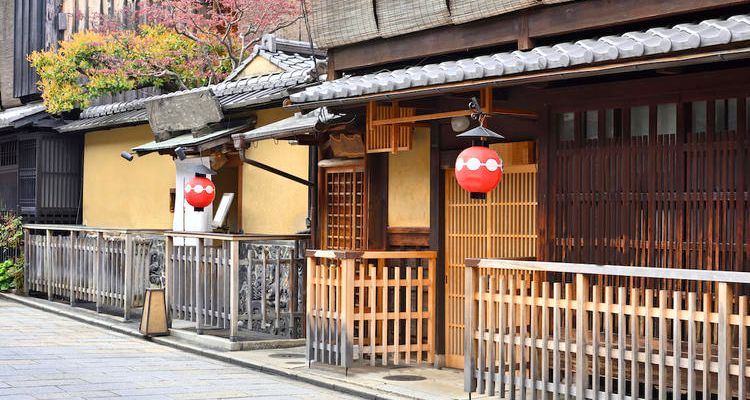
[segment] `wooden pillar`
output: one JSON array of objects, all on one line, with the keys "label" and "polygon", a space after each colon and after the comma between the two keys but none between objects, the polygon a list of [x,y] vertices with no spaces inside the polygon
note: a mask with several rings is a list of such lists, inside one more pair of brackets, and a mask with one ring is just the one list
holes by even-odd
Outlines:
[{"label": "wooden pillar", "polygon": [[133,269],[134,259],[133,254],[134,250],[132,233],[125,233],[125,254],[124,277],[123,300],[123,312],[125,320],[129,320],[132,305],[133,289]]},{"label": "wooden pillar", "polygon": [[341,308],[339,317],[341,320],[341,326],[340,349],[341,353],[340,366],[347,368],[351,368],[353,361],[353,348],[354,320],[354,282],[355,262],[355,258],[345,258],[339,266],[339,270],[340,276],[344,279],[341,279]]},{"label": "wooden pillar", "polygon": [[[365,200],[367,208],[367,239],[366,250],[385,250],[387,246],[388,199],[388,191],[389,153],[366,154],[365,176],[367,196]],[[364,250],[362,249],[348,249],[351,250]]]},{"label": "wooden pillar", "polygon": [[536,229],[537,233],[536,250],[536,260],[549,261],[547,244],[548,228],[548,213],[549,151],[549,144],[550,140],[549,136],[548,112],[542,112],[543,120],[541,121],[542,129],[538,134],[536,145],[537,181],[537,224]]},{"label": "wooden pillar", "polygon": [[168,327],[171,327],[171,311],[174,305],[173,298],[172,282],[171,281],[174,269],[173,250],[174,252],[173,246],[174,242],[173,237],[166,234],[165,237],[165,259],[164,280],[163,284],[165,289],[165,299],[167,311],[167,319]]},{"label": "wooden pillar", "polygon": [[230,245],[230,328],[230,341],[234,342],[238,340],[239,305],[240,280],[239,273],[240,268],[239,245],[239,241],[235,240],[231,240]]},{"label": "wooden pillar", "polygon": [[69,289],[69,304],[74,307],[76,298],[75,294],[76,274],[77,269],[76,260],[76,254],[75,250],[76,248],[77,234],[74,230],[70,232],[69,241],[70,244],[68,257],[69,283],[68,281]]},{"label": "wooden pillar", "polygon": [[316,343],[313,340],[313,329],[315,317],[313,314],[315,311],[315,295],[317,288],[317,284],[314,280],[314,272],[316,267],[315,258],[313,257],[307,257],[306,285],[306,327],[305,331],[306,349],[306,357],[309,364],[314,359]]},{"label": "wooden pillar", "polygon": [[102,255],[102,251],[103,239],[102,232],[96,232],[96,243],[94,255],[94,288],[96,303],[96,311],[101,312],[102,299],[101,298],[101,283]]},{"label": "wooden pillar", "polygon": [[47,296],[48,300],[52,300],[53,296],[53,289],[52,285],[54,269],[52,265],[52,237],[51,230],[46,230],[45,255],[45,265],[44,265],[46,285],[47,289]]},{"label": "wooden pillar", "polygon": [[23,241],[24,245],[23,249],[24,253],[24,263],[23,286],[23,294],[28,296],[29,292],[30,278],[30,271],[29,264],[31,260],[30,253],[30,248],[31,234],[29,229],[24,228],[24,239]]},{"label": "wooden pillar", "polygon": [[428,295],[428,306],[429,314],[428,323],[428,342],[430,347],[428,355],[428,363],[432,363],[435,362],[435,348],[436,350],[435,337],[436,323],[435,318],[436,296],[436,258],[430,258],[428,262],[428,273],[430,284]]},{"label": "wooden pillar", "polygon": [[718,305],[718,372],[718,377],[717,381],[718,387],[718,400],[730,400],[732,397],[732,391],[730,385],[730,374],[729,370],[732,354],[732,341],[731,334],[732,328],[730,324],[730,316],[732,312],[733,296],[733,289],[728,283],[722,282],[718,284],[718,293],[717,297]]},{"label": "wooden pillar", "polygon": [[[576,398],[585,398],[585,393],[588,383],[588,372],[586,348],[586,341],[587,337],[586,332],[588,324],[588,315],[585,307],[588,300],[589,292],[589,277],[580,273],[576,275],[576,372]],[[565,372],[570,374],[570,371]]]},{"label": "wooden pillar", "polygon": [[435,280],[433,284],[437,301],[433,313],[436,328],[435,333],[434,351],[435,355],[435,367],[442,368],[445,363],[445,342],[446,338],[445,323],[445,196],[445,180],[440,164],[441,127],[440,123],[432,123],[430,130],[430,241],[430,249],[438,252],[435,262]]},{"label": "wooden pillar", "polygon": [[473,295],[477,290],[476,276],[478,271],[475,267],[466,265],[465,268],[465,300],[464,309],[465,313],[464,338],[464,392],[473,392],[476,388],[476,382],[474,378],[474,373],[476,366],[476,348],[473,337],[477,327],[477,314]]},{"label": "wooden pillar", "polygon": [[[204,284],[201,273],[203,269],[203,262],[204,238],[198,238],[197,241],[195,255],[195,303],[193,308],[196,318],[196,333],[199,335],[203,334],[203,327],[204,323],[203,318],[203,314],[205,307],[203,300],[203,284]],[[239,298],[239,288],[235,296],[234,289],[231,296]],[[239,265],[237,269],[239,270]],[[234,318],[234,313],[232,315]]]}]

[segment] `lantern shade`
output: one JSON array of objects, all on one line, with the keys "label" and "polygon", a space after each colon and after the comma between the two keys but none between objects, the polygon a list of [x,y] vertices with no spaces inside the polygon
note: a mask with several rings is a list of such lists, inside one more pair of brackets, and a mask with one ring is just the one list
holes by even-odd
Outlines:
[{"label": "lantern shade", "polygon": [[505,137],[497,133],[482,126],[478,126],[474,128],[458,135],[456,137],[462,138],[479,139],[484,141],[499,140]]},{"label": "lantern shade", "polygon": [[496,187],[502,178],[503,163],[498,154],[493,150],[486,147],[478,146],[473,146],[462,151],[457,157],[455,169],[455,175],[460,186],[464,189],[472,193],[487,193]]},{"label": "lantern shade", "polygon": [[204,177],[195,177],[185,184],[184,191],[186,201],[193,207],[203,209],[212,203],[215,197],[215,187],[212,181]]}]

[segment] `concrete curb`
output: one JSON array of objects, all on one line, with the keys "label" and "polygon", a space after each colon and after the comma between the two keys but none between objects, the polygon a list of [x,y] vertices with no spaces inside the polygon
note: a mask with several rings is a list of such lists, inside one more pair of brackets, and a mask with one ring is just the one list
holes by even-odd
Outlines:
[{"label": "concrete curb", "polygon": [[65,317],[100,328],[129,336],[146,340],[155,343],[245,368],[310,384],[319,387],[367,399],[380,400],[398,400],[405,399],[422,400],[417,397],[404,396],[399,394],[348,383],[332,379],[328,379],[304,373],[297,373],[274,367],[231,357],[222,352],[206,349],[180,342],[170,337],[146,337],[136,330],[121,326],[117,326],[115,322],[109,322],[101,319],[101,317],[88,316],[81,313],[91,311],[77,308],[76,311],[69,311],[64,309],[65,306],[47,305],[16,295],[4,293],[0,293],[0,297],[26,306]]}]

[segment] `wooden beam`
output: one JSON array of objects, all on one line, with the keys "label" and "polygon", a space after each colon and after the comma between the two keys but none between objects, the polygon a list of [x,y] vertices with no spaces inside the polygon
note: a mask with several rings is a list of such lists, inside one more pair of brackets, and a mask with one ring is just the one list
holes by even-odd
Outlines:
[{"label": "wooden beam", "polygon": [[[373,40],[330,49],[328,55],[330,70],[335,65],[336,73],[369,66],[380,65],[444,54],[465,52],[471,50],[514,44],[521,45],[533,45],[532,38],[549,37],[580,31],[624,26],[628,24],[661,19],[678,15],[726,7],[749,4],[749,0],[589,0],[535,8],[462,24],[444,26],[390,38]],[[523,28],[522,19],[527,19],[527,27]],[[520,41],[520,33],[526,29],[524,37]]]},{"label": "wooden beam", "polygon": [[[421,121],[430,121],[434,120],[465,116],[470,116],[473,112],[467,109],[468,110],[461,110],[435,113],[418,115],[407,117],[401,117],[378,120],[374,120],[369,123],[373,126],[377,126],[401,124],[408,124]],[[489,113],[494,114],[508,115],[531,118],[537,118],[537,114],[533,112],[518,109],[495,107]]]}]

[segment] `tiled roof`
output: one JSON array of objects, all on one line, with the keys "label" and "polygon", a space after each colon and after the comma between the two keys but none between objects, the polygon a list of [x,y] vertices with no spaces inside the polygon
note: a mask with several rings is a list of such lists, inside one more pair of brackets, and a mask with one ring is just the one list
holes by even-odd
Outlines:
[{"label": "tiled roof", "polygon": [[725,19],[711,19],[696,24],[686,23],[667,28],[659,27],[647,30],[559,44],[539,47],[526,51],[503,52],[489,55],[360,76],[348,76],[311,87],[290,96],[291,102],[297,104],[356,97],[364,95],[385,93],[409,88],[422,87],[487,78],[509,76],[528,72],[570,67],[602,62],[611,62],[632,58],[733,43],[750,39],[750,15],[738,15]]},{"label": "tiled roof", "polygon": [[235,146],[239,148],[238,140],[241,137],[248,141],[256,141],[271,138],[275,138],[286,137],[298,134],[306,134],[313,133],[319,125],[323,125],[333,122],[342,117],[343,115],[333,114],[324,107],[310,111],[305,114],[299,112],[290,117],[268,124],[246,132],[233,135],[235,142]]},{"label": "tiled roof", "polygon": [[41,103],[32,103],[16,107],[10,108],[0,112],[0,128],[12,126],[14,122],[29,116],[45,111],[45,106]]},{"label": "tiled roof", "polygon": [[228,81],[233,80],[258,56],[262,57],[286,72],[301,70],[309,71],[315,68],[315,64],[309,52],[311,51],[309,42],[304,42],[278,38],[273,35],[264,35],[262,39],[261,44],[254,46],[253,52],[225,79]]},{"label": "tiled roof", "polygon": [[[297,71],[251,77],[235,81],[227,81],[214,85],[209,86],[217,97],[223,109],[227,110],[282,100],[288,95],[286,90],[297,85],[307,83],[312,79],[308,71],[302,70]],[[81,119],[71,122],[57,129],[62,132],[68,132],[88,130],[104,127],[121,126],[148,121],[145,108],[145,103],[152,100],[180,95],[199,90],[205,90],[205,88],[197,88],[185,91],[181,91],[124,102],[91,107],[81,112]]]}]

